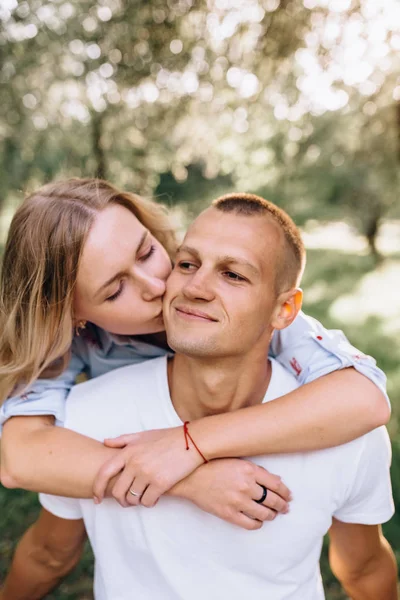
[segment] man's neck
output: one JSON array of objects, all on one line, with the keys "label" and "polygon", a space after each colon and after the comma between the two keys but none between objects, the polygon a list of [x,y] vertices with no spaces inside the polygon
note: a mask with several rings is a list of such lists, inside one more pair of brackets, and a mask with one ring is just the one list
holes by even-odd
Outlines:
[{"label": "man's neck", "polygon": [[178,354],[168,361],[168,379],[171,398],[176,411],[183,421],[196,419],[215,414],[225,413],[261,403],[264,397],[270,381],[272,369],[266,352],[258,357],[251,356],[247,358],[199,359]]},{"label": "man's neck", "polygon": [[133,336],[136,339],[145,343],[159,347],[163,349],[170,350],[168,345],[165,331],[160,332],[152,334],[145,334]]}]

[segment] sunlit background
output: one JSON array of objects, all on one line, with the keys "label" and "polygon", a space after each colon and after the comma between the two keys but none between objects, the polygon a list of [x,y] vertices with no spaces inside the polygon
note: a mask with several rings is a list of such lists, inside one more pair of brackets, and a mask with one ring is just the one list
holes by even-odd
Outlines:
[{"label": "sunlit background", "polygon": [[[387,373],[394,414],[390,428],[394,446],[394,481],[396,504],[400,499],[400,457],[398,425],[400,402],[400,227],[399,177],[400,155],[400,0],[178,0],[30,1],[0,0],[0,244],[4,242],[11,216],[25,194],[46,181],[69,176],[98,176],[169,205],[180,229],[213,198],[222,193],[235,190],[256,192],[274,201],[287,210],[302,228],[309,255],[304,283],[306,310],[330,327],[343,328],[354,343],[375,357]],[[32,495],[0,490],[0,576],[5,572],[15,540],[36,513],[36,501]],[[90,558],[51,598],[90,598]],[[385,529],[396,551],[400,553],[400,522],[395,518]],[[346,598],[325,568],[327,595],[330,600]]]}]

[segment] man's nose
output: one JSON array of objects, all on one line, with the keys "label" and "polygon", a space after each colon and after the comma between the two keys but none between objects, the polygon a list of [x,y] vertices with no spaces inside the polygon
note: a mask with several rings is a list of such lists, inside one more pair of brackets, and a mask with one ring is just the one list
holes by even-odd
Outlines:
[{"label": "man's nose", "polygon": [[186,297],[191,300],[195,300],[210,301],[214,299],[215,295],[213,283],[211,275],[206,273],[200,269],[199,269],[187,279],[186,283],[183,289],[183,292]]}]

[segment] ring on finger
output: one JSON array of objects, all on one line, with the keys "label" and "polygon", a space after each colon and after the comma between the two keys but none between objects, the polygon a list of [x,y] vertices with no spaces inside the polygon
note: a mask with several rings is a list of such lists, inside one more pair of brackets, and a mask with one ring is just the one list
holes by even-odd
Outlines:
[{"label": "ring on finger", "polygon": [[256,503],[261,504],[264,502],[267,497],[267,493],[268,491],[266,487],[263,485],[259,484],[263,491],[261,498],[257,500],[254,500]]},{"label": "ring on finger", "polygon": [[129,493],[133,496],[135,497],[139,497],[140,499],[141,495],[141,494],[136,492],[132,489],[129,489]]}]

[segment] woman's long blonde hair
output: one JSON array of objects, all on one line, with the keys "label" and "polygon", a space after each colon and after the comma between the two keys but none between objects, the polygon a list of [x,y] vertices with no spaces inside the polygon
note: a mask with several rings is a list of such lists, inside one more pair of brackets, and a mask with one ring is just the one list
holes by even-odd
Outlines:
[{"label": "woman's long blonde hair", "polygon": [[0,404],[12,393],[28,387],[45,371],[52,376],[60,374],[66,366],[73,335],[73,297],[79,263],[85,241],[97,213],[110,204],[121,205],[131,211],[166,249],[172,258],[175,251],[175,234],[164,207],[130,193],[119,190],[106,181],[95,179],[71,179],[46,185],[27,197],[16,213],[11,224],[5,249],[0,280]]}]

